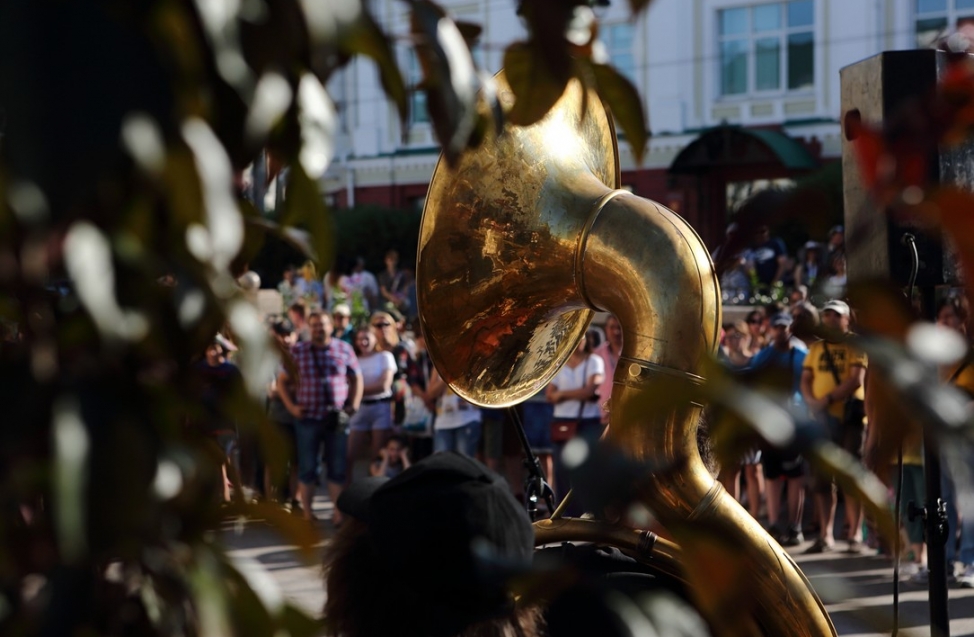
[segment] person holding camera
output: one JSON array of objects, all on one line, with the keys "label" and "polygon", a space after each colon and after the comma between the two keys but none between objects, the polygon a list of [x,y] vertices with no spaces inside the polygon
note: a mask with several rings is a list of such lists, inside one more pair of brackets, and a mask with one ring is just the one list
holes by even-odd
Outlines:
[{"label": "person holding camera", "polygon": [[[287,410],[295,419],[295,435],[298,460],[298,493],[305,520],[313,521],[312,506],[317,476],[318,449],[323,443],[325,448],[327,488],[332,502],[337,501],[345,482],[348,429],[348,419],[358,411],[362,400],[364,385],[358,361],[352,347],[343,341],[333,337],[333,327],[330,315],[314,312],[308,317],[311,340],[293,345],[292,356],[297,373],[295,395],[291,395],[289,374],[286,368],[280,369],[278,377],[279,395]],[[341,514],[336,510],[332,521],[337,525],[342,524]]]},{"label": "person holding camera", "polygon": [[554,454],[554,477],[552,488],[559,498],[564,496],[570,487],[562,453],[567,443],[578,436],[593,445],[602,434],[601,411],[598,391],[604,379],[605,365],[602,357],[591,352],[588,339],[582,338],[568,360],[548,386],[545,393],[547,400],[554,405],[554,416],[551,427],[551,437]]}]

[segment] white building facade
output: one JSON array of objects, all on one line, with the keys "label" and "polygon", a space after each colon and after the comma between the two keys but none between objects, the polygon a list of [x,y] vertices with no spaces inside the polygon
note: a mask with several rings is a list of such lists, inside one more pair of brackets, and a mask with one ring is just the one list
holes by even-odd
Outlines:
[{"label": "white building facade", "polygon": [[[609,7],[598,7],[602,37],[614,64],[633,81],[644,101],[652,136],[642,166],[637,166],[624,139],[619,141],[624,185],[642,196],[656,200],[682,213],[711,245],[721,238],[733,192],[747,192],[751,184],[797,179],[840,160],[840,68],[886,50],[902,50],[928,45],[946,32],[974,20],[974,0],[657,0],[633,20],[626,0],[613,0]],[[328,85],[340,112],[341,135],[336,158],[324,180],[325,192],[335,206],[374,204],[396,208],[421,207],[438,155],[421,92],[411,92],[411,122],[404,135],[394,109],[382,93],[375,66],[367,59],[356,59]],[[484,71],[499,71],[506,46],[527,36],[511,0],[440,0],[456,19],[481,24],[483,31],[474,57]],[[409,19],[405,4],[396,0],[375,0],[373,8],[384,29],[397,36],[395,49],[408,84],[418,83],[420,70],[408,44]]]}]

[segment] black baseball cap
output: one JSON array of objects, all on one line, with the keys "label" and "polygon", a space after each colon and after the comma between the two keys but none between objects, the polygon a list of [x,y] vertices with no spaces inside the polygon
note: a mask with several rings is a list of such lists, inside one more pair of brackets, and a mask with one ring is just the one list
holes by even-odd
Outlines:
[{"label": "black baseball cap", "polygon": [[366,523],[371,541],[380,563],[386,565],[389,573],[408,573],[409,592],[430,605],[428,633],[434,637],[456,634],[473,623],[510,613],[513,607],[508,585],[512,579],[530,571],[533,554],[534,532],[526,512],[513,496],[507,483],[497,474],[476,460],[453,452],[441,452],[424,459],[392,479],[367,478],[354,482],[343,491],[337,502],[339,510]]}]

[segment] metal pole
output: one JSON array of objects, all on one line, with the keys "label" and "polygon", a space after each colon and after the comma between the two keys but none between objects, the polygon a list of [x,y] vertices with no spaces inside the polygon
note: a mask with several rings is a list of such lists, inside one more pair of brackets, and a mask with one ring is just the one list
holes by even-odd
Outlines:
[{"label": "metal pole", "polygon": [[[916,509],[911,505],[910,518],[921,514],[925,525],[927,549],[929,604],[931,631],[932,637],[950,637],[945,545],[948,538],[946,508],[941,491],[941,467],[938,442],[928,427],[924,426],[924,469],[926,504],[922,509]],[[901,239],[909,250],[912,264],[908,299],[913,303],[913,290],[919,259],[914,235],[907,233]],[[925,287],[921,289],[922,306],[925,313],[932,314],[934,308],[932,287]]]},{"label": "metal pole", "polygon": [[924,472],[926,484],[926,504],[924,508],[924,518],[926,531],[929,577],[929,602],[932,637],[949,637],[950,633],[949,622],[945,543],[948,539],[946,505],[941,496],[941,467],[938,442],[928,429],[924,428]]}]

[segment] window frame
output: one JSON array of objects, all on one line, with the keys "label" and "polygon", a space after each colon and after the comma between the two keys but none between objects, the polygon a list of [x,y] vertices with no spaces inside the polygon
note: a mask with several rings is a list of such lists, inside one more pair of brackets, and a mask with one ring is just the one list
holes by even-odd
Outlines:
[{"label": "window frame", "polygon": [[[408,126],[422,126],[431,124],[428,107],[426,93],[418,86],[423,80],[423,74],[422,67],[415,49],[407,46],[406,51],[407,58],[405,67],[407,72],[406,80],[408,99]],[[422,106],[422,111],[426,116],[422,119],[417,118],[416,105],[421,102]]]},{"label": "window frame", "polygon": [[[813,93],[817,84],[817,56],[816,37],[819,29],[817,8],[815,0],[811,0],[811,24],[788,26],[788,5],[795,0],[778,0],[774,2],[754,2],[728,5],[715,7],[714,15],[715,47],[716,58],[715,93],[718,100],[729,101],[780,97]],[[790,36],[811,34],[811,54],[810,83],[797,88],[789,88]],[[740,92],[725,92],[725,66],[724,45],[732,42],[745,43],[744,54],[746,58],[746,73],[744,90]],[[773,88],[758,88],[758,59],[757,48],[760,41],[777,40],[777,86]],[[779,24],[777,28],[758,31],[755,25],[755,8],[779,6]],[[745,29],[739,33],[722,34],[721,29],[724,12],[744,9],[746,17]]]},{"label": "window frame", "polygon": [[[604,43],[611,65],[636,86],[640,71],[635,48],[636,42],[636,26],[630,22],[624,21],[617,21],[601,25],[600,38]],[[617,43],[617,39],[614,35],[621,26],[628,31],[628,48],[624,48]],[[630,71],[620,67],[617,61],[621,55],[626,55],[630,58],[632,66]]]},{"label": "window frame", "polygon": [[[913,45],[918,48],[932,48],[943,36],[956,32],[961,19],[967,20],[974,25],[974,3],[969,7],[957,9],[958,0],[945,0],[946,6],[945,10],[921,11],[920,5],[922,0],[913,0],[911,4]],[[945,26],[931,42],[921,43],[918,25],[921,20],[934,20],[942,17],[945,21]]]}]

